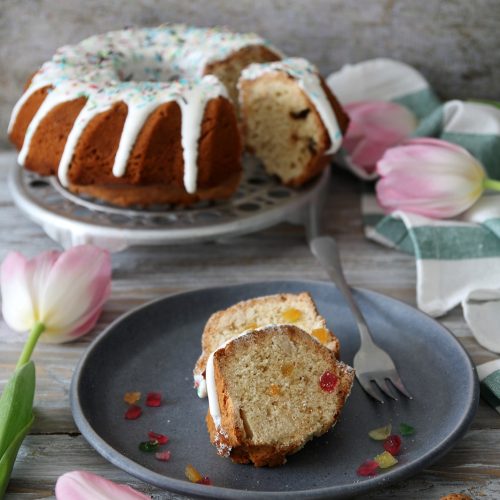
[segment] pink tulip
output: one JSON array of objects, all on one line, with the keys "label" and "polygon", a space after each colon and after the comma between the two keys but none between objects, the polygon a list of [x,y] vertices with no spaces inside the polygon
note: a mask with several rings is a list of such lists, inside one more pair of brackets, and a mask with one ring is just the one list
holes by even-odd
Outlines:
[{"label": "pink tulip", "polygon": [[479,162],[464,148],[442,140],[427,138],[408,140],[403,145],[387,150],[383,157],[377,164],[377,172],[381,177],[376,186],[378,201],[386,212],[400,210],[415,213],[433,218],[447,218],[456,216],[470,207],[479,199],[485,188],[498,189],[500,183],[486,178],[485,171]]},{"label": "pink tulip", "polygon": [[380,101],[359,101],[343,105],[350,118],[350,123],[343,141],[343,146],[350,156],[350,161],[354,168],[360,169],[370,175],[375,171],[376,163],[383,155],[386,150],[402,142],[415,130],[417,123],[413,114],[406,108],[395,103]]},{"label": "pink tulip", "polygon": [[145,495],[128,486],[115,483],[100,476],[84,471],[72,471],[64,474],[58,478],[56,485],[55,492],[57,500],[151,500],[151,497]]},{"label": "pink tulip", "polygon": [[90,245],[81,245],[64,252],[47,251],[30,260],[17,252],[11,252],[7,255],[0,268],[0,283],[2,298],[2,310],[4,319],[12,330],[21,331],[40,329],[43,334],[41,339],[47,342],[58,343],[73,340],[86,333],[94,327],[101,312],[104,303],[110,294],[111,278],[111,260],[108,251]]}]

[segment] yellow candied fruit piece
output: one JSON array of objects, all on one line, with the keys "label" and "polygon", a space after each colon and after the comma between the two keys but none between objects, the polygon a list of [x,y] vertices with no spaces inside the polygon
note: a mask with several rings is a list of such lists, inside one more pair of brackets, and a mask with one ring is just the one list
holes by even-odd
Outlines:
[{"label": "yellow candied fruit piece", "polygon": [[295,308],[290,308],[282,312],[282,319],[287,322],[294,323],[298,321],[302,318],[303,314],[301,311]]},{"label": "yellow candied fruit piece", "polygon": [[282,394],[282,391],[280,386],[275,384],[272,384],[267,388],[266,393],[271,396],[278,396]]},{"label": "yellow candied fruit piece", "polygon": [[381,469],[385,469],[393,466],[398,463],[398,461],[392,454],[387,451],[384,451],[384,452],[374,457],[374,461],[378,463],[378,464]]},{"label": "yellow candied fruit piece", "polygon": [[389,422],[389,424],[383,427],[377,428],[372,430],[368,433],[370,438],[371,438],[378,441],[384,440],[391,435],[392,427],[392,426]]},{"label": "yellow candied fruit piece", "polygon": [[253,330],[257,328],[258,327],[257,323],[253,322],[249,322],[245,327],[245,330]]},{"label": "yellow candied fruit piece", "polygon": [[312,336],[316,338],[319,342],[323,344],[327,344],[330,340],[330,335],[328,330],[324,328],[316,328],[311,332]]},{"label": "yellow candied fruit piece", "polygon": [[290,376],[292,373],[294,369],[294,364],[292,363],[286,363],[281,366],[281,371],[282,375],[286,376]]},{"label": "yellow candied fruit piece", "polygon": [[126,392],[124,396],[124,400],[126,403],[131,405],[136,403],[136,402],[140,400],[141,396],[141,392]]},{"label": "yellow candied fruit piece", "polygon": [[197,483],[203,479],[202,475],[199,472],[199,471],[190,464],[188,464],[185,469],[185,475],[189,481],[194,482],[192,483]]}]

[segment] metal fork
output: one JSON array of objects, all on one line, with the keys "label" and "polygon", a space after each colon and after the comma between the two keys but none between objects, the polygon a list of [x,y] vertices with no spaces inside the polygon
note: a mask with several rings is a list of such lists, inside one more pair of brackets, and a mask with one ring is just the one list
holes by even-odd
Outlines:
[{"label": "metal fork", "polygon": [[397,399],[394,395],[387,382],[388,379],[397,390],[409,399],[414,399],[403,384],[393,361],[387,352],[376,345],[364,318],[352,295],[351,290],[346,281],[342,268],[335,238],[328,236],[320,236],[310,239],[309,244],[312,252],[318,261],[325,269],[330,277],[342,293],[348,304],[354,316],[360,335],[361,341],[360,348],[354,357],[353,363],[358,381],[362,387],[369,395],[380,403],[384,402],[372,386],[372,381],[376,383],[380,390],[389,397],[395,400]]}]

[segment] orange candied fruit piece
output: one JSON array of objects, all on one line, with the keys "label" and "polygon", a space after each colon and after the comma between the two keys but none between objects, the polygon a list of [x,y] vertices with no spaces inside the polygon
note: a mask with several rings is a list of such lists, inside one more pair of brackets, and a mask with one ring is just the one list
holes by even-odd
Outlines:
[{"label": "orange candied fruit piece", "polygon": [[286,376],[290,376],[292,373],[294,369],[294,367],[293,363],[284,363],[281,367],[281,371],[282,375]]},{"label": "orange candied fruit piece", "polygon": [[323,344],[327,344],[330,340],[330,336],[329,331],[325,328],[315,328],[317,329],[313,329],[311,333],[313,337],[315,337],[319,342]]},{"label": "orange candied fruit piece", "polygon": [[301,311],[295,308],[290,308],[282,312],[282,317],[284,321],[293,323],[298,321],[302,318],[303,314]]},{"label": "orange candied fruit piece", "polygon": [[282,392],[280,386],[275,384],[272,384],[267,388],[266,393],[271,396],[278,396],[282,394]]},{"label": "orange candied fruit piece", "polygon": [[203,480],[203,476],[201,475],[199,471],[190,464],[188,464],[185,469],[185,475],[189,481],[194,482],[192,483],[197,483],[202,480]]},{"label": "orange candied fruit piece", "polygon": [[124,401],[128,404],[132,405],[139,401],[141,397],[141,392],[126,392],[124,396]]}]

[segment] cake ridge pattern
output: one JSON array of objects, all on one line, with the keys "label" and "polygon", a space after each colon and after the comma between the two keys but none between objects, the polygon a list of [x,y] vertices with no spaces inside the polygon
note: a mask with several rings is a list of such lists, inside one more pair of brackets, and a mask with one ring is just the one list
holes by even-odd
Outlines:
[{"label": "cake ridge pattern", "polygon": [[196,28],[183,25],[171,25],[154,28],[137,28],[111,32],[91,37],[75,45],[68,45],[60,48],[50,61],[46,62],[32,78],[29,86],[14,108],[9,125],[9,133],[14,126],[20,109],[37,90],[48,89],[47,96],[29,124],[19,156],[19,164],[24,165],[29,152],[31,140],[38,126],[46,115],[59,104],[85,97],[86,102],[73,125],[65,145],[58,169],[58,177],[63,186],[69,186],[68,171],[78,139],[93,117],[109,109],[118,102],[123,102],[129,107],[112,170],[114,176],[119,177],[125,174],[128,159],[141,128],[150,115],[160,104],[174,101],[178,103],[182,114],[181,135],[184,164],[184,185],[187,192],[193,194],[196,190],[198,143],[205,106],[211,99],[221,96],[227,98],[227,90],[215,76],[202,74],[207,64],[224,59],[240,49],[253,45],[268,45],[266,41],[254,34],[238,34],[219,28]]}]

